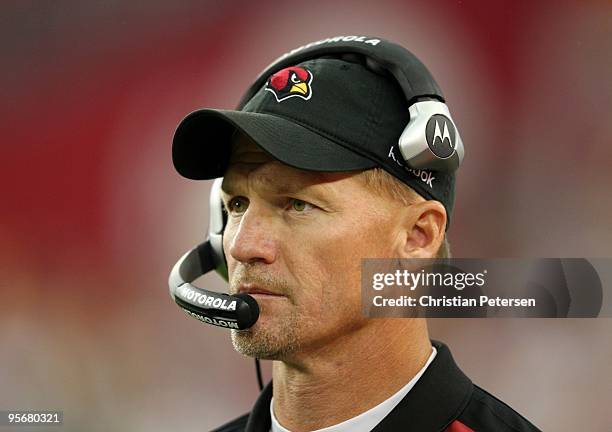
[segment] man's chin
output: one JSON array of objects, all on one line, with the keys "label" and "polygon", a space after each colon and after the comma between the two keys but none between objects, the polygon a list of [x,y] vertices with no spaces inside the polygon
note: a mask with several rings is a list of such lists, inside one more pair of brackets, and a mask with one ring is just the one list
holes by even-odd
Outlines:
[{"label": "man's chin", "polygon": [[297,345],[295,335],[293,331],[289,331],[280,333],[276,331],[270,331],[257,326],[246,330],[231,330],[231,337],[233,346],[236,351],[245,356],[261,359],[270,360],[281,360],[291,353],[297,350]]}]

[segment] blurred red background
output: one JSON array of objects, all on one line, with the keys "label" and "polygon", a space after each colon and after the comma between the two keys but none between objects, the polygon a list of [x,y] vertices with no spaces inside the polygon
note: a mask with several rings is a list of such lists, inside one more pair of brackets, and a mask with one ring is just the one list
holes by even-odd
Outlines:
[{"label": "blurred red background", "polygon": [[[64,409],[66,430],[207,430],[247,410],[258,393],[251,360],[234,353],[227,333],[187,318],[172,304],[167,292],[166,277],[176,258],[205,236],[209,182],[191,182],[178,176],[172,166],[170,152],[173,130],[184,115],[200,106],[232,108],[257,74],[278,55],[304,43],[339,34],[379,35],[408,47],[429,67],[443,89],[466,146],[466,160],[460,172],[453,223],[449,233],[455,257],[581,257],[610,256],[612,208],[610,193],[612,154],[612,81],[612,3],[604,0],[558,2],[498,1],[458,1],[214,2],[210,1],[86,2],[64,0],[52,2],[3,2],[0,6],[2,56],[0,121],[3,139],[0,263],[2,298],[0,305],[0,409]],[[500,397],[545,430],[609,430],[612,399],[612,345],[610,320],[438,320],[430,321],[431,336],[448,342],[459,363],[473,380]],[[219,290],[226,289],[218,277],[210,274],[202,283]]]}]

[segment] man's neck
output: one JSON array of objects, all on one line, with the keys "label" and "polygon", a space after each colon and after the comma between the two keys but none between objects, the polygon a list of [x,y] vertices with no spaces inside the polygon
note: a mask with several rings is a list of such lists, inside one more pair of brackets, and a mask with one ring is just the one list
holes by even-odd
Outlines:
[{"label": "man's neck", "polygon": [[425,322],[421,320],[376,319],[373,323],[321,350],[312,353],[298,362],[274,361],[273,376],[274,413],[279,422],[286,428],[294,432],[310,431],[330,426],[354,417],[381,403],[399,390],[414,377],[426,362],[431,352],[431,347]]}]

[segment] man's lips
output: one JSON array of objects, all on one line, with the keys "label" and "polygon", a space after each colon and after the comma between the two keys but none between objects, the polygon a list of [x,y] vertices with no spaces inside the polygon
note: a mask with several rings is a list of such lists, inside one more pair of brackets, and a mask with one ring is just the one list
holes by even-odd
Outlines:
[{"label": "man's lips", "polygon": [[249,285],[241,285],[238,290],[239,293],[243,293],[251,295],[263,296],[276,297],[286,297],[282,294],[273,292],[260,287]]}]

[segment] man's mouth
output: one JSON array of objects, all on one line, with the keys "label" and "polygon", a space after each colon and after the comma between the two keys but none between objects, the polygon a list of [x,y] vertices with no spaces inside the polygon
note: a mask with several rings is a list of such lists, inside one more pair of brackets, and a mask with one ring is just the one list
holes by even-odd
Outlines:
[{"label": "man's mouth", "polygon": [[238,293],[244,293],[253,296],[264,297],[285,297],[285,295],[280,293],[275,292],[259,287],[255,285],[247,284],[243,284],[239,286]]}]

